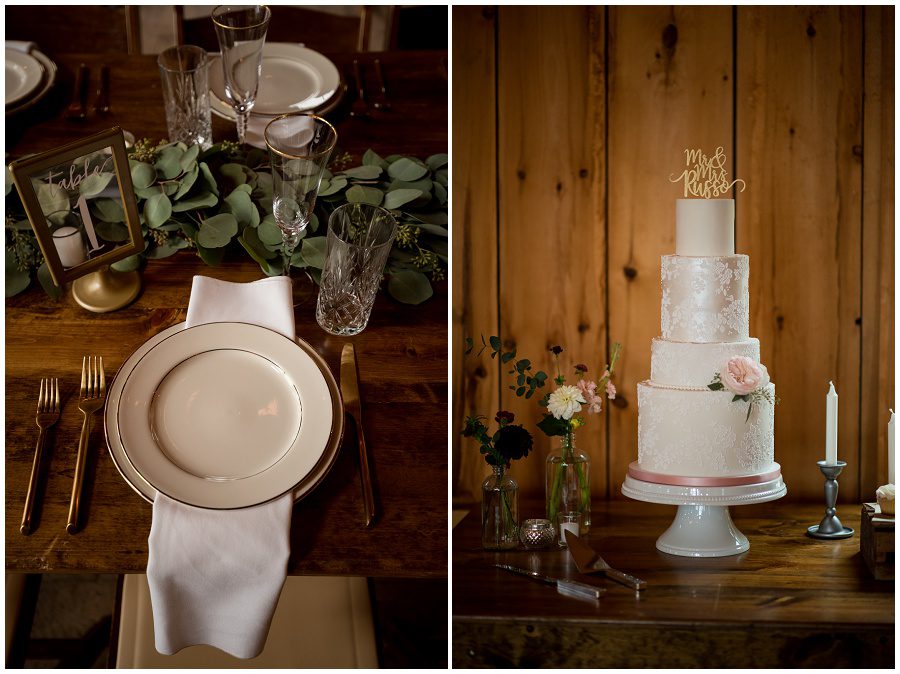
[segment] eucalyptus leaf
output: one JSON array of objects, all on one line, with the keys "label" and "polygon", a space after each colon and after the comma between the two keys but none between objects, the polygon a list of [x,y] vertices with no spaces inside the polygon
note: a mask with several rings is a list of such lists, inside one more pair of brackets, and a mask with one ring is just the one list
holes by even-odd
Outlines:
[{"label": "eucalyptus leaf", "polygon": [[410,182],[417,180],[428,173],[427,167],[407,157],[402,157],[391,164],[388,168],[388,174],[393,178]]},{"label": "eucalyptus leaf", "polygon": [[39,282],[47,294],[54,300],[59,300],[62,294],[62,288],[56,285],[51,274],[46,262],[43,262],[38,269],[36,275]]},{"label": "eucalyptus leaf", "polygon": [[241,165],[234,163],[227,163],[222,165],[219,170],[228,185],[229,183],[232,189],[237,186],[246,183],[246,176],[243,168]]},{"label": "eucalyptus leaf", "polygon": [[389,192],[385,195],[383,204],[384,208],[391,209],[395,209],[420,197],[424,193],[420,190],[414,189],[399,189]]},{"label": "eucalyptus leaf", "polygon": [[110,265],[113,270],[120,272],[128,272],[135,271],[140,268],[141,263],[141,259],[140,255],[132,255],[116,262],[115,262]]},{"label": "eucalyptus leaf", "polygon": [[262,172],[257,174],[257,182],[252,196],[259,201],[264,202],[271,202],[273,197],[273,177],[271,173]]},{"label": "eucalyptus leaf", "polygon": [[210,192],[203,192],[199,194],[177,202],[172,207],[173,212],[179,212],[190,211],[208,207],[215,206],[218,202],[218,197]]},{"label": "eucalyptus leaf", "polygon": [[178,147],[172,147],[168,153],[161,153],[157,159],[155,167],[161,176],[167,180],[174,179],[182,173],[180,159],[183,154]]},{"label": "eucalyptus leaf", "polygon": [[385,170],[388,166],[388,163],[375,152],[371,149],[368,149],[364,154],[362,160],[363,165],[368,166],[377,166]]},{"label": "eucalyptus leaf", "polygon": [[68,193],[63,188],[58,185],[50,183],[40,183],[37,192],[38,199],[42,209],[43,214],[47,216],[61,212],[68,213],[70,209]]},{"label": "eucalyptus leaf", "polygon": [[168,196],[172,196],[177,193],[180,187],[180,182],[173,180],[161,184],[162,189],[164,194]]},{"label": "eucalyptus leaf", "polygon": [[274,246],[283,242],[283,238],[280,229],[275,222],[267,217],[261,222],[257,228],[258,239],[265,244]]},{"label": "eucalyptus leaf", "polygon": [[434,183],[434,195],[438,202],[442,206],[446,206],[448,198],[446,187],[440,183]]},{"label": "eucalyptus leaf", "polygon": [[245,190],[240,189],[236,189],[231,193],[224,200],[236,218],[239,226],[245,226],[251,223],[253,207],[250,196]]},{"label": "eucalyptus leaf", "polygon": [[434,174],[434,180],[439,183],[445,187],[448,187],[448,173],[447,169],[439,169]]},{"label": "eucalyptus leaf", "polygon": [[181,156],[179,161],[182,171],[186,171],[190,168],[193,168],[200,151],[200,145],[193,145],[188,148],[186,152]]},{"label": "eucalyptus leaf", "polygon": [[211,249],[198,245],[197,252],[201,259],[209,266],[219,266],[224,258],[225,248],[215,248]]},{"label": "eucalyptus leaf", "polygon": [[449,158],[446,153],[440,153],[428,157],[425,162],[429,168],[433,171],[437,170],[448,164]]},{"label": "eucalyptus leaf", "polygon": [[87,198],[95,196],[102,192],[110,182],[114,175],[112,172],[91,174],[79,184],[79,190],[81,194]]},{"label": "eucalyptus leaf", "polygon": [[149,188],[152,184],[156,182],[157,174],[155,168],[149,164],[132,160],[130,161],[132,182],[135,189]]},{"label": "eucalyptus leaf", "polygon": [[323,187],[320,188],[319,195],[321,197],[326,197],[338,193],[348,185],[347,179],[339,176],[330,181],[326,187],[323,182]]},{"label": "eucalyptus leaf", "polygon": [[355,185],[347,190],[345,197],[349,203],[364,203],[376,206],[380,205],[383,199],[383,194],[379,189],[359,185]]},{"label": "eucalyptus leaf", "polygon": [[258,230],[248,227],[243,230],[238,240],[241,245],[261,266],[268,265],[267,261],[278,257],[277,253],[266,249],[258,237]]},{"label": "eucalyptus leaf", "polygon": [[200,173],[200,168],[195,164],[184,176],[181,180],[173,196],[173,200],[177,200],[176,201],[188,193],[195,183]]},{"label": "eucalyptus leaf", "polygon": [[152,228],[156,228],[165,223],[171,217],[173,210],[172,205],[168,197],[164,194],[157,194],[147,199],[144,205],[143,213],[146,223]]},{"label": "eucalyptus leaf", "polygon": [[149,187],[145,188],[135,188],[134,191],[136,196],[140,199],[148,199],[153,196],[159,194],[164,194],[165,192],[160,185],[154,184]]},{"label": "eucalyptus leaf", "polygon": [[363,165],[342,171],[343,174],[352,178],[367,180],[377,179],[382,173],[382,169],[380,165]]},{"label": "eucalyptus leaf", "polygon": [[221,213],[205,220],[201,225],[197,239],[197,243],[204,248],[210,249],[223,247],[227,245],[238,231],[238,223],[233,214],[227,213]]},{"label": "eucalyptus leaf", "polygon": [[429,195],[433,187],[432,179],[425,177],[418,180],[411,182],[400,180],[393,180],[388,186],[387,191],[389,192],[401,189],[410,189],[419,190],[424,193]]},{"label": "eucalyptus leaf", "polygon": [[402,303],[415,305],[420,304],[431,297],[434,293],[427,277],[420,272],[411,270],[397,272],[390,277],[387,287],[389,294]]},{"label": "eucalyptus leaf", "polygon": [[260,223],[260,216],[259,211],[255,205],[251,203],[250,226],[256,228]]},{"label": "eucalyptus leaf", "polygon": [[100,219],[107,222],[123,222],[125,218],[124,210],[120,201],[113,199],[100,198],[90,201],[90,209],[93,214]]},{"label": "eucalyptus leaf", "polygon": [[[165,244],[154,246],[146,255],[148,259],[163,259],[171,256],[187,246],[187,242],[182,239],[174,239]],[[179,241],[183,242],[182,244],[176,243]]]},{"label": "eucalyptus leaf", "polygon": [[215,180],[208,165],[204,162],[200,162],[198,165],[200,172],[203,177],[204,181],[210,192],[217,196],[220,194]]},{"label": "eucalyptus leaf", "polygon": [[109,242],[119,243],[129,240],[129,232],[127,228],[124,224],[110,222],[100,221],[95,224],[96,231],[100,238]]},{"label": "eucalyptus leaf", "polygon": [[448,230],[440,225],[433,225],[429,223],[420,222],[418,223],[414,223],[414,225],[422,230],[438,236],[446,238],[448,235]]},{"label": "eucalyptus leaf", "polygon": [[311,237],[303,240],[300,255],[302,260],[310,267],[320,269],[324,267],[327,242],[326,237]]},{"label": "eucalyptus leaf", "polygon": [[413,218],[422,222],[437,225],[447,225],[448,221],[446,210],[441,212],[427,213],[416,213],[412,215]]}]

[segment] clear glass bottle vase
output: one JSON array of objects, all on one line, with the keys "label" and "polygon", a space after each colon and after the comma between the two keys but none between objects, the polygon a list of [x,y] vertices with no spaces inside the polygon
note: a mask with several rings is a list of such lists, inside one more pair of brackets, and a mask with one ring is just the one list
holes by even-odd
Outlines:
[{"label": "clear glass bottle vase", "polygon": [[482,545],[484,549],[495,550],[515,548],[518,544],[518,484],[506,474],[503,466],[494,466],[492,475],[487,477],[482,484]]},{"label": "clear glass bottle vase", "polygon": [[554,528],[558,528],[558,515],[568,513],[580,513],[582,517],[583,534],[590,530],[591,521],[590,486],[590,458],[576,451],[574,433],[570,432],[562,437],[562,442],[558,452],[552,452],[546,459],[546,514]]}]

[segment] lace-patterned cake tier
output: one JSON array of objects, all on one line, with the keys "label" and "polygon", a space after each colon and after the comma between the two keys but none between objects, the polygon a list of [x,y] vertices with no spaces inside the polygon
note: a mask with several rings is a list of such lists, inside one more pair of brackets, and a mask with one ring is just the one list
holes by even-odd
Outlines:
[{"label": "lace-patterned cake tier", "polygon": [[[662,474],[701,477],[734,476],[767,472],[774,469],[774,406],[765,402],[757,402],[747,420],[748,402],[732,402],[733,395],[729,392],[704,390],[681,390],[656,386],[646,380],[638,385],[638,464],[641,470]],[[768,389],[774,399],[774,384],[769,384]]]},{"label": "lace-patterned cake tier", "polygon": [[723,370],[728,360],[735,356],[746,356],[758,362],[760,357],[759,341],[755,338],[734,342],[701,343],[672,341],[658,338],[652,340],[651,371],[651,381],[655,384],[677,387],[705,389],[712,381],[715,374]]},{"label": "lace-patterned cake tier", "polygon": [[661,268],[662,299],[661,306],[661,334],[664,339],[685,342],[730,342],[743,341],[749,339],[749,257],[744,255],[709,257],[690,257],[671,255],[662,257]]}]

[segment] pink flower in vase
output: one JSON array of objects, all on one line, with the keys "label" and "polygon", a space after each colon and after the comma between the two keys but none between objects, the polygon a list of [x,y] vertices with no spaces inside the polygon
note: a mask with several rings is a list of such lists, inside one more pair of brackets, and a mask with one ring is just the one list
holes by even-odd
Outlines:
[{"label": "pink flower in vase", "polygon": [[608,381],[606,385],[606,393],[608,398],[612,400],[616,398],[616,389],[612,381]]},{"label": "pink flower in vase", "polygon": [[729,390],[738,395],[745,395],[769,384],[769,378],[766,368],[749,357],[741,356],[735,356],[729,360],[724,370],[720,376],[722,384]]},{"label": "pink flower in vase", "polygon": [[596,394],[596,390],[597,386],[596,382],[581,379],[576,386],[581,393],[588,407],[587,413],[598,413],[602,411],[602,398]]}]

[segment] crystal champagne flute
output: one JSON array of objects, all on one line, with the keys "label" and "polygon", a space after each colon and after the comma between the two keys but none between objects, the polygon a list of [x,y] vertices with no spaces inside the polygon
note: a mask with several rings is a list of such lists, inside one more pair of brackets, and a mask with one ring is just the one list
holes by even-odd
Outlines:
[{"label": "crystal champagne flute", "polygon": [[290,276],[291,257],[312,217],[321,181],[337,141],[337,132],[329,122],[319,116],[308,113],[291,113],[274,118],[267,126],[264,134],[271,161],[273,180],[273,215],[282,235],[284,247],[284,275]]},{"label": "crystal champagne flute", "polygon": [[238,141],[244,144],[250,112],[254,106],[258,88],[261,69],[262,51],[271,14],[270,8],[264,6],[217,6],[211,14],[219,43],[224,74],[225,93],[229,103],[235,109]]}]

